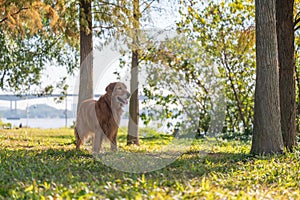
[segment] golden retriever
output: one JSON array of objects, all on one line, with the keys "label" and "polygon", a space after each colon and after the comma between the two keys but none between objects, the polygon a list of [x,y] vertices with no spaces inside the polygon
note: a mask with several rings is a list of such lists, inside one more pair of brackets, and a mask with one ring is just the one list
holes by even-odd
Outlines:
[{"label": "golden retriever", "polygon": [[106,136],[110,142],[112,152],[117,150],[117,134],[122,112],[123,112],[122,107],[126,104],[128,104],[128,99],[130,95],[125,84],[121,82],[115,82],[109,84],[106,88],[106,93],[100,97],[98,101],[91,99],[86,100],[81,103],[78,113],[74,131],[76,139],[76,149],[80,149],[80,146],[88,139],[86,138],[92,137],[92,141],[93,145],[92,149],[93,153],[99,153],[102,143],[104,136]]}]

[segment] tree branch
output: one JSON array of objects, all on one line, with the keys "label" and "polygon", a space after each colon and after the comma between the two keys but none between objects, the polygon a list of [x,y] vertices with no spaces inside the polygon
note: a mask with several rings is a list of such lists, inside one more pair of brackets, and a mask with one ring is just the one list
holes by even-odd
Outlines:
[{"label": "tree branch", "polygon": [[[147,6],[143,9],[141,13],[144,13],[147,9],[149,7],[157,0],[153,0],[147,5],[145,5]],[[142,2],[142,5],[146,3],[145,1],[143,4]]]},{"label": "tree branch", "polygon": [[228,80],[229,78],[231,88],[233,91],[236,102],[237,100],[237,105],[239,113],[245,129],[247,128],[247,124],[245,119],[244,114],[242,110],[242,101],[241,103],[240,99],[238,95],[238,92],[234,84],[234,81],[232,75],[230,74],[232,74],[228,61],[227,55],[224,48],[223,50],[223,54],[224,58],[220,60],[228,72]]},{"label": "tree branch", "polygon": [[[109,6],[113,6],[120,9],[126,10],[128,12],[132,11],[131,10],[125,7],[114,3],[108,2],[98,2],[99,7],[101,7],[101,5]],[[92,7],[94,8],[98,6],[96,6],[96,5]]]},{"label": "tree branch", "polygon": [[294,31],[297,31],[300,27],[300,26],[297,26],[297,25],[300,21],[300,12],[298,12],[295,17],[295,20],[293,26],[294,24]]},{"label": "tree branch", "polygon": [[[30,9],[26,7],[25,8],[21,8],[16,12],[11,15],[11,16],[18,15],[21,11]],[[7,20],[9,18],[7,16],[5,17],[1,20],[0,19],[0,24]]]},{"label": "tree branch", "polygon": [[[300,29],[300,26],[298,26],[294,28],[294,31],[298,31],[296,30]],[[299,19],[299,21],[300,21],[300,20]]]},{"label": "tree branch", "polygon": [[100,26],[93,26],[93,29],[99,29],[97,28],[104,29],[113,29],[119,27],[123,27],[121,26],[104,26],[98,25]]},{"label": "tree branch", "polygon": [[1,80],[0,83],[0,88],[2,88],[3,90],[4,86],[4,79],[6,75],[7,71],[5,69],[3,73],[3,74],[0,80]]}]

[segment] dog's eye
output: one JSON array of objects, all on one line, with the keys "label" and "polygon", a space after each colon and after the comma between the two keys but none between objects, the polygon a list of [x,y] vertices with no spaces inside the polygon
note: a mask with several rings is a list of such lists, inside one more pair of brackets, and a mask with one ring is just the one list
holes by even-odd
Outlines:
[{"label": "dog's eye", "polygon": [[119,90],[122,90],[122,88],[120,87],[116,88]]}]

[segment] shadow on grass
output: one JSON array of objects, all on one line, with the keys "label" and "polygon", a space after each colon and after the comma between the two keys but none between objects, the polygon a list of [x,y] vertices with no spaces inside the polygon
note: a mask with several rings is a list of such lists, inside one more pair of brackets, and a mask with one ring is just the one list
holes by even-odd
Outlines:
[{"label": "shadow on grass", "polygon": [[189,151],[185,153],[178,159],[173,163],[162,170],[172,171],[175,177],[178,177],[184,179],[191,179],[195,177],[199,177],[204,176],[212,172],[216,173],[230,173],[233,171],[239,170],[239,166],[246,162],[249,162],[254,157],[249,154],[239,153],[226,153],[220,152],[216,153],[193,151]]},{"label": "shadow on grass", "polygon": [[[14,185],[14,183],[19,182],[36,180],[61,182],[63,184],[69,183],[75,181],[103,180],[107,177],[117,177],[118,175],[134,177],[139,177],[140,174],[127,173],[110,168],[98,161],[87,151],[65,150],[50,149],[46,150],[12,150],[0,149],[0,156],[1,160],[0,171],[0,185]],[[189,151],[180,156],[169,165],[159,170],[146,173],[154,175],[158,173],[167,173],[173,177],[180,179],[184,177],[184,173],[192,177],[195,176],[200,176],[215,171],[224,172],[230,167],[231,169],[237,167],[236,162],[247,162],[251,156],[244,154],[220,153],[200,153],[197,151]],[[115,153],[109,153],[112,155]]]},{"label": "shadow on grass", "polygon": [[74,135],[50,135],[46,137],[50,138],[65,139],[73,139],[74,137]]},{"label": "shadow on grass", "polygon": [[[157,142],[159,140],[169,140],[173,139],[173,136],[172,135],[158,134],[152,134],[154,135],[142,136],[139,137],[140,139],[141,140],[149,142]],[[118,135],[118,140],[122,142],[127,141],[127,135]]]},{"label": "shadow on grass", "polygon": [[[115,183],[120,187],[124,187],[125,192],[127,186],[134,185],[142,180],[143,175],[149,184],[147,187],[152,187],[151,184],[155,182],[162,186],[168,185],[172,188],[178,182],[184,184],[188,179],[199,178],[213,172],[227,173],[231,170],[238,170],[239,167],[238,162],[247,162],[250,156],[246,154],[218,153],[206,153],[195,151],[189,151],[181,155],[171,164],[161,169],[154,171],[145,173],[144,175],[140,174],[128,173],[113,169],[96,160],[88,151],[83,151],[56,149],[40,150],[16,150],[0,149],[0,156],[1,160],[0,171],[0,197],[9,197],[12,190],[17,191],[23,194],[27,187],[34,184],[41,185],[45,183],[50,183],[53,191],[57,191],[57,188],[79,188],[80,184],[84,184],[96,193],[100,193],[111,184]],[[131,190],[143,190],[143,187]],[[44,188],[44,193],[48,193]]]}]

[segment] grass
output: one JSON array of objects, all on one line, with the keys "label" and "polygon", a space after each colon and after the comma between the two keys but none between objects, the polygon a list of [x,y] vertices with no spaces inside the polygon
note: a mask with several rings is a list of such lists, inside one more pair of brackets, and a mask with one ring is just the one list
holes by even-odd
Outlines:
[{"label": "grass", "polygon": [[[125,129],[120,130],[119,144],[120,148],[117,153],[105,152],[96,157],[92,156],[88,150],[75,151],[73,129],[50,129],[46,130],[34,129],[20,129],[18,130],[0,130],[0,199],[300,199],[300,166],[299,151],[278,156],[267,156],[253,157],[248,154],[250,147],[250,142],[216,140],[174,141],[171,136],[157,134],[152,129],[141,129],[141,147],[129,147],[125,145],[126,141]],[[140,169],[144,173],[129,173],[130,169],[135,170]],[[161,165],[160,169],[147,168],[147,166],[156,167],[153,165]]]}]

